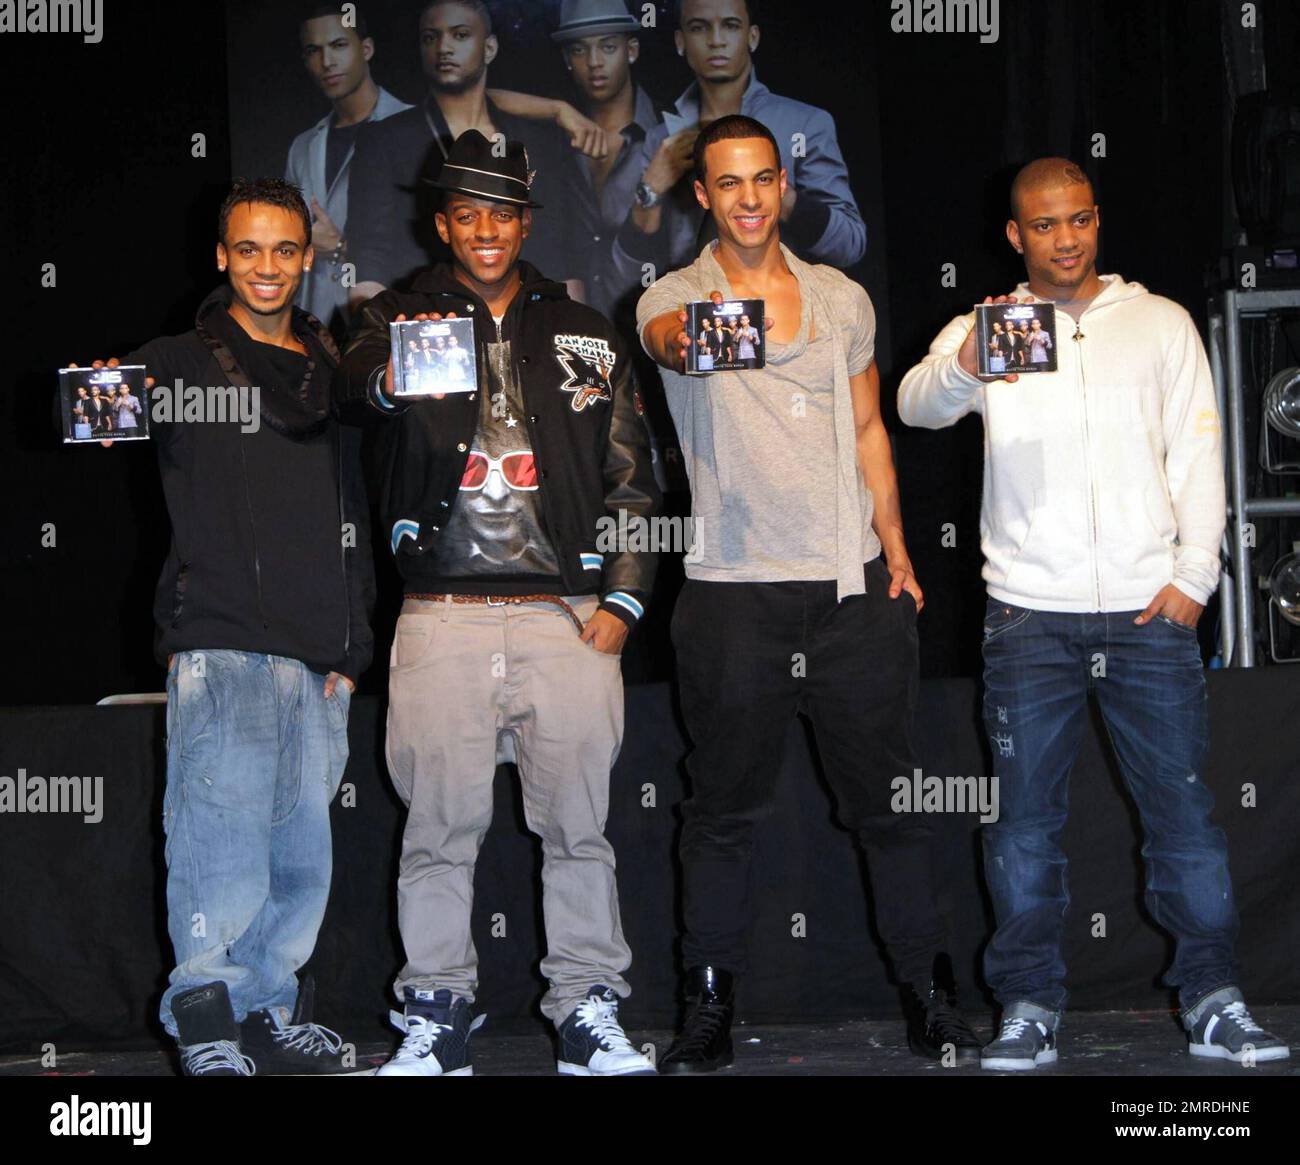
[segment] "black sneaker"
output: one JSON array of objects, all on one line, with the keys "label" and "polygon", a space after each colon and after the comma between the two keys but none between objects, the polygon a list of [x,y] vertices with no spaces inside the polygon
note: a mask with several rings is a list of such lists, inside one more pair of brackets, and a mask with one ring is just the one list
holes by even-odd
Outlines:
[{"label": "black sneaker", "polygon": [[462,997],[453,998],[449,989],[431,991],[414,989],[408,986],[404,990],[404,1013],[390,1011],[390,1020],[394,1027],[405,1034],[405,1038],[393,1057],[376,1071],[376,1076],[471,1076],[473,1072],[469,1049],[469,1037],[485,1020],[485,1016],[472,1017],[470,1002]]},{"label": "black sneaker", "polygon": [[1017,1001],[1008,1006],[1004,1012],[998,1036],[981,1050],[981,1067],[985,1069],[1011,1071],[1032,1070],[1043,1064],[1055,1062],[1057,1058],[1056,1031],[1059,1024],[1059,1014],[1027,1001]]},{"label": "black sneaker", "polygon": [[732,975],[727,971],[707,966],[690,968],[687,976],[686,995],[688,1010],[683,1027],[659,1063],[659,1074],[693,1074],[711,1072],[730,1065],[734,1058],[730,1031],[734,1013],[734,985]]},{"label": "black sneaker", "polygon": [[372,1075],[371,1068],[357,1073],[354,1066],[345,1064],[341,1037],[330,1029],[310,1022],[314,997],[314,985],[309,977],[302,982],[293,1014],[285,1006],[251,1011],[240,1026],[241,1049],[253,1059],[260,1074],[285,1075],[345,1074]]},{"label": "black sneaker", "polygon": [[558,1028],[559,1054],[557,1058],[557,1070],[561,1075],[598,1076],[657,1075],[653,1063],[631,1045],[618,1020],[619,997],[605,985],[598,985],[591,988],[586,999],[576,1007]]},{"label": "black sneaker", "polygon": [[231,1008],[227,986],[224,981],[216,981],[180,994],[173,998],[171,1008],[178,1030],[177,1039],[183,1074],[187,1076],[253,1076],[256,1070],[254,1062],[240,1050],[240,1032]]},{"label": "black sneaker", "polygon": [[1225,1059],[1248,1066],[1261,1062],[1290,1058],[1290,1050],[1287,1044],[1258,1025],[1249,1014],[1242,993],[1233,985],[1216,990],[1203,997],[1182,1013],[1182,1021],[1189,1035],[1189,1051],[1193,1056]]},{"label": "black sneaker", "polygon": [[935,958],[931,982],[922,989],[909,985],[903,988],[903,1004],[907,1027],[908,1047],[914,1053],[936,1061],[950,1054],[957,1064],[979,1064],[982,1043],[958,1009],[955,984],[950,959],[945,953]]}]

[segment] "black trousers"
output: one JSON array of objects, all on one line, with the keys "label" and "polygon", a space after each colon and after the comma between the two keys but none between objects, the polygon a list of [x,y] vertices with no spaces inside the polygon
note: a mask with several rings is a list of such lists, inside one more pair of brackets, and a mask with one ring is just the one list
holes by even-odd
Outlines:
[{"label": "black trousers", "polygon": [[915,604],[908,594],[889,599],[889,572],[880,558],[864,565],[867,593],[836,602],[836,582],[728,583],[686,580],[671,621],[683,712],[693,749],[686,761],[692,795],[685,804],[680,850],[684,881],[685,966],[708,964],[742,975],[747,969],[747,938],[751,918],[750,865],[754,824],[771,811],[783,744],[792,714],[802,710],[811,720],[822,765],[835,796],[840,820],[857,838],[866,857],[878,928],[898,982],[928,983],[934,956],[945,947],[945,937],[934,894],[930,827],[924,815],[891,811],[892,779],[911,776],[915,765],[910,733],[919,680]]}]

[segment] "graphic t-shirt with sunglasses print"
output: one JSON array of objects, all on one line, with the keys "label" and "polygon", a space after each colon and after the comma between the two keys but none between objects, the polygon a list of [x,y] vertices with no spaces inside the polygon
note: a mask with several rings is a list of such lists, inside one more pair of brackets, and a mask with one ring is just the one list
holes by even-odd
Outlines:
[{"label": "graphic t-shirt with sunglasses print", "polygon": [[[534,460],[520,390],[515,380],[510,341],[499,339],[486,345],[489,366],[484,380],[488,390],[480,394],[479,421],[456,502],[436,550],[438,570],[448,592],[481,594],[564,593],[556,552],[545,530]],[[500,337],[501,319],[496,319],[496,335]]]}]

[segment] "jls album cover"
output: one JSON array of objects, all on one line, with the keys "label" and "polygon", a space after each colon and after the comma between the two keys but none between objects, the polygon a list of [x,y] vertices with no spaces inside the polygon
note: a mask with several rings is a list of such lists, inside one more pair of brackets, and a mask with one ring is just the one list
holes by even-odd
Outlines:
[{"label": "jls album cover", "polygon": [[143,365],[120,365],[112,368],[65,368],[59,370],[64,444],[75,444],[100,440],[149,439],[149,402]]},{"label": "jls album cover", "polygon": [[762,368],[765,362],[764,303],[758,298],[722,302],[702,301],[687,304],[688,330],[693,342],[688,348],[687,373],[696,374]]},{"label": "jls album cover", "polygon": [[395,382],[392,395],[404,397],[476,391],[477,385],[477,369],[473,319],[451,319],[404,321],[390,324]]},{"label": "jls album cover", "polygon": [[1010,373],[1053,372],[1057,370],[1057,354],[1054,304],[1049,302],[976,304],[978,368],[981,376],[1003,376]]}]

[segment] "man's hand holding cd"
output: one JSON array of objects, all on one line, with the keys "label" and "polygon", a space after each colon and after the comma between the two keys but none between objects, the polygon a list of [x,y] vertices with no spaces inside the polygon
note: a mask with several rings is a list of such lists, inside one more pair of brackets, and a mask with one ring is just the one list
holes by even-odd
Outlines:
[{"label": "man's hand holding cd", "polygon": [[[983,376],[979,374],[976,349],[977,343],[977,329],[973,324],[958,352],[958,363],[962,369],[986,383],[992,383],[997,381],[1016,382],[1019,374],[1013,373]],[[1021,302],[1014,297],[1002,295],[995,298],[986,296],[983,302],[992,305]],[[1030,302],[1033,297],[1025,297],[1024,302]]]},{"label": "man's hand holding cd", "polygon": [[[106,361],[99,359],[93,361],[90,367],[94,369],[113,368],[117,367],[120,362],[118,358],[114,357]],[[147,389],[152,390],[156,383],[155,378],[146,375],[145,384]],[[112,439],[101,439],[99,443],[104,447],[110,447],[114,443]],[[79,367],[76,363],[69,362],[68,369],[75,369]]]},{"label": "man's hand holding cd", "polygon": [[[386,374],[382,386],[382,390],[386,398],[390,400],[396,399],[391,389],[395,381],[395,368],[392,356],[390,353]],[[445,317],[440,313],[418,313],[410,318],[416,321],[428,320],[435,321],[445,318],[450,319],[457,318],[456,313],[450,311]],[[396,323],[407,322],[408,318],[404,313],[398,313],[392,322]],[[441,400],[445,398],[445,393],[430,394],[433,400]]]},{"label": "man's hand holding cd", "polygon": [[[676,313],[667,313],[657,318],[653,326],[646,331],[655,362],[682,375],[687,373],[687,352],[696,342],[689,332],[689,314],[684,304]],[[725,302],[725,298],[720,291],[714,290],[708,297],[716,306]],[[676,330],[665,333],[664,320],[674,320]],[[769,331],[775,326],[772,317],[764,317],[765,328]]]}]

